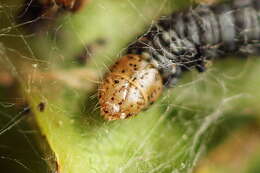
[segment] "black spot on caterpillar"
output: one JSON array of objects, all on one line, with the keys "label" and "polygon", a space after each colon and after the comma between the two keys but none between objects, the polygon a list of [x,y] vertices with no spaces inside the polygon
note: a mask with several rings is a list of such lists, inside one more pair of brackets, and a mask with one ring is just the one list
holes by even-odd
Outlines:
[{"label": "black spot on caterpillar", "polygon": [[[142,36],[128,48],[127,55],[118,60],[116,64],[112,66],[104,81],[100,86],[99,91],[99,102],[101,106],[101,114],[108,120],[124,119],[135,115],[146,108],[158,98],[161,92],[162,86],[169,87],[175,85],[183,72],[196,68],[200,72],[205,71],[207,62],[217,57],[221,57],[230,54],[260,54],[260,0],[235,0],[229,3],[224,3],[211,6],[200,5],[183,12],[178,12],[166,17],[162,17],[157,23],[153,25],[147,33]],[[134,63],[138,68],[132,67]],[[120,81],[113,84],[114,80]],[[137,78],[139,80],[132,80]]]}]

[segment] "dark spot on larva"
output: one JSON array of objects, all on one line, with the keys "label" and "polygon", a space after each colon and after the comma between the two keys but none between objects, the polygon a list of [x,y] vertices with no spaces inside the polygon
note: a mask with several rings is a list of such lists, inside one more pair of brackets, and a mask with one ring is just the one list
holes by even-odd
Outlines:
[{"label": "dark spot on larva", "polygon": [[135,71],[139,70],[137,69],[139,68],[134,68]]},{"label": "dark spot on larva", "polygon": [[114,97],[112,97],[111,99],[113,102],[114,98]]},{"label": "dark spot on larva", "polygon": [[130,105],[130,107],[133,107],[135,105]]},{"label": "dark spot on larva", "polygon": [[137,67],[136,63],[134,66],[135,67]]},{"label": "dark spot on larva", "polygon": [[45,109],[45,103],[44,102],[40,102],[37,107],[40,112],[43,112]]},{"label": "dark spot on larva", "polygon": [[134,81],[138,78],[134,77],[136,78],[133,78],[133,82]]},{"label": "dark spot on larva", "polygon": [[141,59],[137,60],[140,62],[143,60]]},{"label": "dark spot on larva", "polygon": [[125,73],[125,70],[120,71],[123,73]]},{"label": "dark spot on larva", "polygon": [[143,105],[143,102],[137,102],[138,105]]},{"label": "dark spot on larva", "polygon": [[114,80],[115,85],[116,84],[119,83],[119,80]]},{"label": "dark spot on larva", "polygon": [[128,112],[127,117],[129,117],[133,114],[129,113]]},{"label": "dark spot on larva", "polygon": [[122,105],[122,102],[117,103],[120,105]]},{"label": "dark spot on larva", "polygon": [[134,57],[130,55],[128,57],[129,59],[133,59]]},{"label": "dark spot on larva", "polygon": [[103,111],[106,113],[108,113],[108,111]]},{"label": "dark spot on larva", "polygon": [[133,64],[131,63],[128,65],[133,66]]}]

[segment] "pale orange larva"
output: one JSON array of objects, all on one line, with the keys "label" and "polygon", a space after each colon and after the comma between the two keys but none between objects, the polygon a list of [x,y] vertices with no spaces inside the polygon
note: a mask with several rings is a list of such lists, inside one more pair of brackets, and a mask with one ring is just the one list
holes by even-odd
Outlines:
[{"label": "pale orange larva", "polygon": [[130,54],[123,57],[118,60],[115,65],[111,67],[110,71],[105,77],[102,83],[99,88],[99,101],[101,108],[101,114],[108,120],[112,120],[123,119],[134,116],[154,102],[160,95],[162,93],[163,85],[162,79],[158,70],[148,60],[139,55]]}]

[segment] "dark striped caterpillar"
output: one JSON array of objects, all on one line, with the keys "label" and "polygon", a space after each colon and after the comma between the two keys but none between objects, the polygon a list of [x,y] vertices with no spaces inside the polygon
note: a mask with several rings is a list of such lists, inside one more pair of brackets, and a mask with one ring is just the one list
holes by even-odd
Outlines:
[{"label": "dark striped caterpillar", "polygon": [[177,12],[167,17],[163,17],[155,24],[150,29],[147,33],[142,36],[128,48],[127,54],[116,62],[111,68],[99,88],[99,101],[101,108],[101,113],[106,119],[111,120],[124,119],[136,115],[155,101],[160,95],[164,86],[169,87],[175,85],[181,74],[186,71],[195,68],[200,72],[206,71],[206,63],[214,58],[231,54],[260,54],[260,0],[235,0],[229,3],[224,3],[213,6],[198,6],[183,12]]}]

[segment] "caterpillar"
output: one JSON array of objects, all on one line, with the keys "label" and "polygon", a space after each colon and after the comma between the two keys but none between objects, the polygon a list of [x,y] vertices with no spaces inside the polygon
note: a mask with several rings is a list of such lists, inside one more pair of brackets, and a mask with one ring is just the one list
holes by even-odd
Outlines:
[{"label": "caterpillar", "polygon": [[121,58],[112,66],[99,87],[99,102],[101,109],[101,115],[108,120],[112,120],[123,119],[137,115],[141,111],[145,109],[158,99],[164,88],[175,86],[182,73],[195,68],[200,72],[205,72],[207,62],[217,57],[225,56],[229,54],[260,54],[260,0],[234,0],[230,2],[217,4],[212,6],[201,5],[184,11],[174,13],[166,17],[162,17],[154,24],[150,27],[149,31],[138,38],[134,43],[130,45],[126,52],[126,55]]}]

